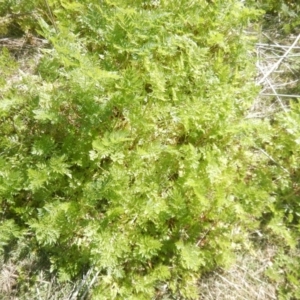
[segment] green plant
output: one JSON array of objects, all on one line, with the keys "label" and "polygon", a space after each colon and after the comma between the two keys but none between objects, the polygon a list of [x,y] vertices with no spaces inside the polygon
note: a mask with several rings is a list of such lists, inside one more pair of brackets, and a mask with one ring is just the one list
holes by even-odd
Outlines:
[{"label": "green plant", "polygon": [[5,133],[0,137],[1,167],[0,180],[1,220],[3,228],[14,227],[17,233],[5,235],[2,241],[5,245],[19,237],[29,236],[28,242],[44,252],[62,281],[67,281],[92,268],[100,275],[92,296],[96,299],[149,299],[159,295],[162,289],[175,296],[187,299],[197,299],[196,281],[200,273],[231,263],[236,243],[245,243],[248,232],[259,228],[264,213],[274,206],[272,178],[266,178],[264,166],[268,168],[269,159],[255,149],[271,138],[268,122],[249,122],[244,116],[258,90],[248,79],[253,78],[255,71],[249,52],[249,40],[242,30],[260,14],[237,1],[134,1],[103,1],[48,2],[53,18],[40,18],[37,31],[51,42],[53,48],[44,50],[42,58],[37,68],[38,75],[24,78],[21,87],[13,87],[5,93],[0,104],[0,130]]},{"label": "green plant", "polygon": [[298,283],[300,279],[299,268],[299,225],[300,217],[299,194],[299,161],[300,157],[299,148],[299,132],[300,126],[299,112],[300,107],[298,101],[290,103],[290,111],[287,113],[278,113],[274,119],[272,127],[273,132],[269,141],[265,143],[265,148],[274,162],[270,171],[269,176],[273,178],[274,184],[274,192],[275,200],[271,208],[271,220],[268,227],[275,235],[275,239],[279,249],[272,268],[269,268],[267,275],[279,285],[279,299],[299,299],[300,296]]},{"label": "green plant", "polygon": [[[299,3],[297,1],[289,0],[269,0],[265,1],[257,0],[247,0],[246,3],[251,7],[256,7],[265,11],[265,20],[268,22],[265,22],[266,29],[275,17],[277,21],[277,32],[282,31],[287,34],[295,32],[299,29],[300,21],[299,17],[300,7]],[[269,23],[268,20],[272,20]]]},{"label": "green plant", "polygon": [[18,67],[18,64],[9,53],[8,49],[3,47],[1,50],[0,55],[0,77],[1,75],[0,83],[0,87],[4,87],[5,86],[7,81],[10,81],[13,75],[16,71]]}]

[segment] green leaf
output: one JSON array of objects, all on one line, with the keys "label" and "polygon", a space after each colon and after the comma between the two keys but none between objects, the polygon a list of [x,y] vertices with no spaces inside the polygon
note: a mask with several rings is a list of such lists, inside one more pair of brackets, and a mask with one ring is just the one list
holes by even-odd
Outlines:
[{"label": "green leaf", "polygon": [[195,245],[189,244],[184,244],[183,242],[179,241],[176,245],[177,248],[180,252],[180,254],[182,261],[181,263],[184,268],[195,271],[199,270],[200,266],[201,266],[205,265],[205,261],[203,261],[203,259],[200,254],[199,248]]},{"label": "green leaf", "polygon": [[57,173],[62,175],[66,175],[70,178],[72,178],[72,175],[70,170],[68,169],[69,165],[64,161],[66,161],[66,157],[67,156],[63,155],[59,157],[51,157],[50,161],[49,162],[50,168],[52,172]]},{"label": "green leaf", "polygon": [[35,191],[41,188],[42,188],[48,183],[49,175],[48,171],[46,170],[46,166],[44,167],[41,168],[43,169],[28,169],[27,171],[29,182],[28,188],[32,190],[33,191]]}]

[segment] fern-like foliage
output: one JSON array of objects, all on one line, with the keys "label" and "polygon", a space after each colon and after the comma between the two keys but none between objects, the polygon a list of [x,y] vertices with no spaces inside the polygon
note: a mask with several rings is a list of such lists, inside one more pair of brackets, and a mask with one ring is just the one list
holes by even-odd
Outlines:
[{"label": "fern-like foliage", "polygon": [[[184,299],[197,299],[197,276],[218,266],[224,266],[230,262],[235,246],[250,230],[257,229],[263,212],[272,205],[272,184],[263,177],[262,171],[256,171],[257,165],[268,162],[251,151],[259,139],[255,134],[260,125],[245,121],[244,116],[258,90],[248,80],[255,74],[249,53],[249,41],[242,29],[258,15],[257,11],[247,8],[239,1],[124,1],[104,0],[100,1],[49,1],[53,16],[39,19],[38,32],[51,42],[52,48],[44,50],[35,75],[24,78],[21,86],[12,88],[4,94],[0,104],[0,130],[5,133],[0,136],[0,193],[2,226],[4,234],[1,242],[4,246],[13,237],[18,237],[19,230],[26,230],[49,257],[53,270],[58,270],[61,280],[68,280],[91,266],[99,273],[99,279],[92,293],[93,299],[150,299],[157,296],[162,286],[172,295]],[[241,234],[232,235],[237,226]]]}]

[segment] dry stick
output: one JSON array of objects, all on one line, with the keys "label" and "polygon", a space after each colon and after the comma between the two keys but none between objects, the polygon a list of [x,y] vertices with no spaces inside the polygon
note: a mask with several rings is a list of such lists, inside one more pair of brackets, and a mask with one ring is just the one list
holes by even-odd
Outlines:
[{"label": "dry stick", "polygon": [[214,300],[215,299],[211,293],[208,287],[208,292],[212,300]]},{"label": "dry stick", "polygon": [[87,293],[93,285],[98,276],[100,272],[101,271],[97,271],[96,273],[90,282],[88,286],[85,290],[84,294],[82,295],[81,300],[85,299],[85,297]]},{"label": "dry stick", "polygon": [[273,44],[279,45],[276,41],[272,41],[274,40],[270,38],[269,35],[268,35],[264,32],[262,32],[262,35],[266,37],[269,41],[273,42]]},{"label": "dry stick", "polygon": [[[290,67],[290,63],[286,62],[284,62],[286,68],[289,69],[292,74],[295,74],[294,70]],[[285,55],[278,55],[276,52],[275,54],[279,60],[279,58],[284,58],[283,56]],[[294,55],[289,55],[289,56],[285,58],[289,58],[293,56]]]},{"label": "dry stick", "polygon": [[[286,48],[289,48],[289,46],[281,45],[279,44],[268,36],[267,34],[263,32],[262,34],[270,41],[274,44],[262,44],[260,45],[264,45],[272,47],[277,47],[282,48],[283,51],[285,47]],[[296,48],[300,48],[300,47],[294,47]]]},{"label": "dry stick", "polygon": [[266,33],[262,33],[267,39],[273,43],[273,46],[276,46],[274,45],[281,47],[281,48],[286,47],[287,48],[290,46],[282,46],[275,41],[272,40]]},{"label": "dry stick", "polygon": [[265,155],[278,166],[284,171],[288,174],[289,174],[289,171],[283,167],[273,159],[274,158],[270,156],[267,152],[260,148],[256,148],[259,150]]},{"label": "dry stick", "polygon": [[290,86],[300,81],[298,80],[300,79],[298,79],[288,82],[283,83],[279,83],[274,86],[278,87],[286,86],[290,85]]},{"label": "dry stick", "polygon": [[300,34],[299,34],[292,45],[291,45],[285,53],[273,66],[264,76],[258,83],[259,84],[260,84],[266,80],[273,71],[279,67],[283,60],[287,57],[290,52],[295,46],[298,42],[300,38]]},{"label": "dry stick", "polygon": [[54,279],[54,277],[52,277],[47,290],[47,294],[46,298],[47,300],[50,299],[50,295],[53,283]]},{"label": "dry stick", "polygon": [[91,273],[92,273],[93,269],[89,269],[89,270],[83,277],[83,278],[78,286],[74,285],[74,287],[71,292],[68,300],[78,299],[77,298],[77,297],[82,288],[85,284],[87,280]]},{"label": "dry stick", "polygon": [[44,1],[46,5],[50,16],[51,22],[52,22],[55,29],[56,33],[58,33],[58,29],[54,20],[54,16],[53,15],[50,7],[47,0],[44,0]]},{"label": "dry stick", "polygon": [[261,299],[261,296],[264,296],[266,293],[261,289],[263,289],[262,286],[260,286],[257,294],[257,299],[256,297],[257,300]]},{"label": "dry stick", "polygon": [[39,300],[42,300],[40,293],[40,292],[37,286],[36,287],[37,294],[39,298]]},{"label": "dry stick", "polygon": [[[286,112],[287,114],[287,111],[280,98],[277,93],[277,92],[268,78],[266,77],[265,79],[268,84],[272,90],[281,106],[285,113]],[[261,68],[259,64],[257,66],[262,73],[263,75],[264,73],[264,72],[262,68]]]},{"label": "dry stick", "polygon": [[244,272],[242,278],[238,277],[239,283],[241,280],[241,285],[242,285],[244,290],[247,291],[248,295],[249,293],[252,294],[257,294],[256,290],[255,289],[257,288],[249,285],[253,283],[251,282],[250,284],[248,279],[247,281],[247,272]]},{"label": "dry stick", "polygon": [[[289,48],[289,46],[285,46],[277,44],[270,44],[256,43],[256,46],[259,47],[263,47],[268,49],[273,47],[275,48],[279,48],[283,49],[285,48]],[[300,49],[300,47],[292,47],[295,49]]]},{"label": "dry stick", "polygon": [[261,293],[262,287],[259,287],[259,289],[256,295],[256,300],[262,299],[259,297],[261,297]]},{"label": "dry stick", "polygon": [[[239,286],[236,286],[235,284],[228,280],[224,277],[217,273],[215,273],[219,278],[220,276],[220,278],[231,286],[233,287],[238,291],[242,290],[244,292],[247,294],[248,294],[248,291]],[[243,299],[247,300],[247,299],[243,297]]]},{"label": "dry stick", "polygon": [[[266,283],[257,278],[244,268],[240,266],[237,266],[237,267],[245,272],[246,272],[246,274],[247,276],[252,278],[254,280],[259,282],[260,283],[264,284]],[[258,272],[254,273],[257,274],[257,273]],[[259,273],[261,273],[260,271]]]},{"label": "dry stick", "polygon": [[260,96],[278,96],[282,97],[295,98],[300,98],[300,95],[295,95],[281,94],[277,94],[265,93],[261,93]]},{"label": "dry stick", "polygon": [[[284,56],[280,56],[276,55],[277,56],[266,56],[266,59],[269,59],[280,58]],[[294,55],[289,55],[289,57],[300,57],[300,54],[292,54]]]}]

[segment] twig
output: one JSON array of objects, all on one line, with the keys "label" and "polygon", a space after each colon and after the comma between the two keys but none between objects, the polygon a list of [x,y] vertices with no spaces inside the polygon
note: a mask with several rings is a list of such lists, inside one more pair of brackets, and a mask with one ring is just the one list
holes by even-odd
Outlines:
[{"label": "twig", "polygon": [[[215,273],[219,278],[220,276],[220,278],[231,286],[233,287],[238,291],[243,290],[247,295],[248,293],[248,291],[239,286],[236,286],[235,284],[228,280],[224,277],[217,273]],[[246,298],[243,299],[247,300]]]},{"label": "twig", "polygon": [[[274,44],[270,44],[256,43],[256,46],[259,47],[264,47],[264,48],[266,47],[268,49],[273,47],[274,48],[290,48],[290,46],[286,46],[277,44],[276,45]],[[300,49],[300,47],[292,47],[295,49]]]},{"label": "twig", "polygon": [[283,83],[279,83],[275,85],[276,87],[289,86],[294,84],[300,81],[298,80],[300,79],[298,79],[288,82]]},{"label": "twig", "polygon": [[50,297],[50,295],[53,283],[54,279],[54,277],[52,277],[47,290],[47,294],[46,299],[49,299]]},{"label": "twig", "polygon": [[[283,56],[279,56],[277,55],[275,56],[266,56],[266,59],[269,59],[280,58]],[[292,54],[294,55],[289,55],[289,59],[291,57],[300,57],[300,54]]]},{"label": "twig", "polygon": [[54,17],[53,15],[50,7],[47,0],[44,0],[45,3],[49,13],[51,21],[55,29],[56,33],[58,33],[58,29],[55,22]]},{"label": "twig", "polygon": [[283,94],[279,94],[275,93],[277,94],[265,93],[261,93],[260,96],[278,96],[282,97],[295,98],[300,98],[300,95],[293,95]]},{"label": "twig", "polygon": [[273,71],[277,69],[285,58],[287,57],[291,50],[295,48],[295,46],[298,42],[300,38],[300,34],[299,34],[293,43],[287,50],[284,55],[280,57],[280,58],[273,66],[264,76],[258,83],[259,84],[260,84],[266,80]]},{"label": "twig", "polygon": [[[251,277],[252,279],[259,282],[260,283],[265,284],[265,282],[264,282],[258,278],[257,278],[252,274],[244,268],[238,265],[237,267],[245,272],[247,276]],[[263,271],[267,268],[265,266],[264,265],[262,272]],[[259,272],[257,272],[254,274],[261,273],[260,269]]]},{"label": "twig", "polygon": [[[285,113],[286,112],[287,114],[287,111],[280,98],[277,93],[277,92],[268,78],[266,77],[265,79],[268,84],[272,90],[281,106]],[[258,64],[258,67],[261,71],[264,75],[263,70]]]},{"label": "twig", "polygon": [[81,298],[81,300],[84,300],[87,293],[93,285],[98,276],[100,272],[101,271],[97,271],[96,273],[90,282],[88,286],[85,290]]},{"label": "twig", "polygon": [[283,167],[273,159],[274,158],[270,156],[267,152],[260,148],[256,148],[259,150],[273,162],[288,174],[289,174],[289,171]]},{"label": "twig", "polygon": [[274,44],[278,46],[279,45],[275,40],[275,42],[264,32],[262,33],[263,35],[264,36],[270,41]]},{"label": "twig", "polygon": [[40,293],[40,292],[37,286],[36,285],[36,289],[39,300],[42,300]]},{"label": "twig", "polygon": [[85,285],[88,278],[92,272],[92,269],[88,269],[90,270],[83,276],[83,278],[78,286],[75,285],[69,297],[69,300],[77,299],[77,297],[79,293],[83,287]]}]

